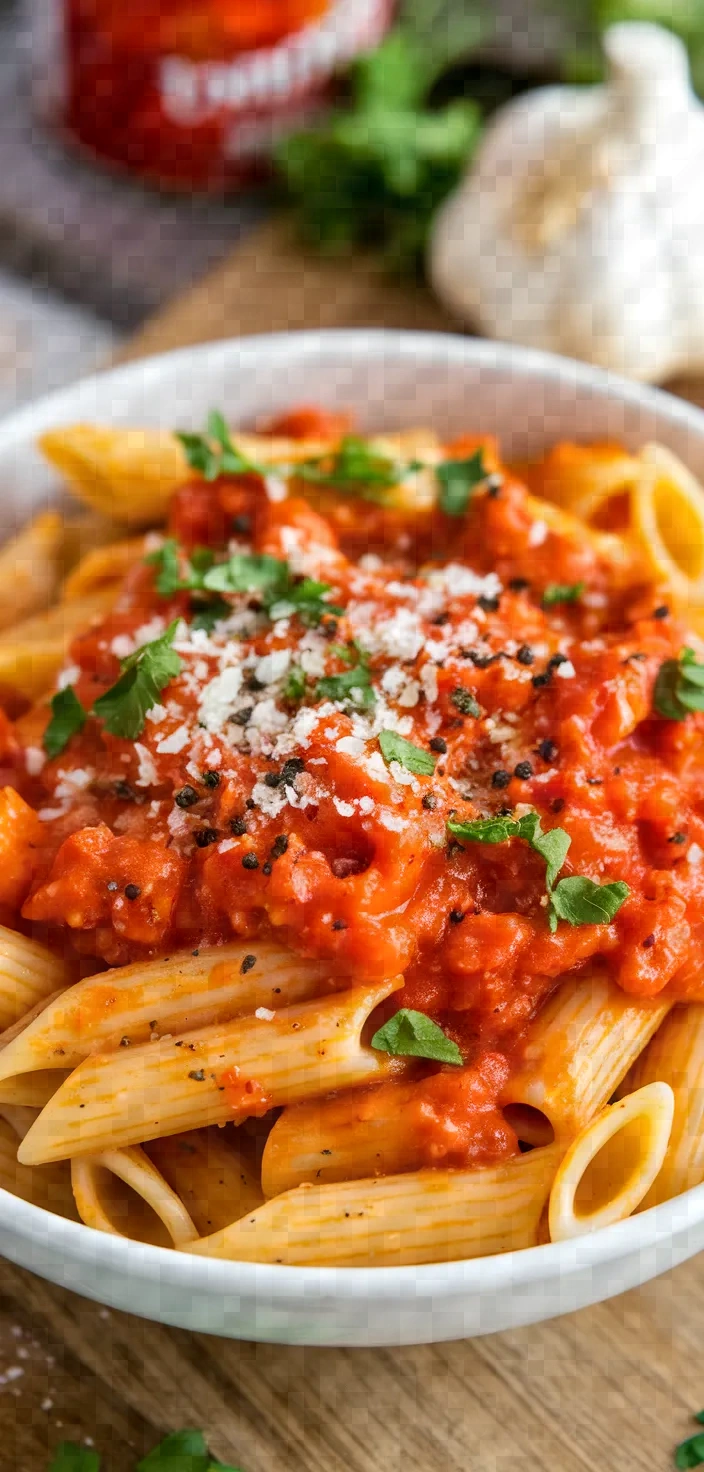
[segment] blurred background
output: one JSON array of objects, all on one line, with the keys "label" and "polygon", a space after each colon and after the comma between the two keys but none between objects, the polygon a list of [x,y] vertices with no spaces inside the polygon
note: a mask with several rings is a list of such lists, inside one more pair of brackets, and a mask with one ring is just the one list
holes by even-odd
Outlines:
[{"label": "blurred background", "polygon": [[695,86],[704,86],[704,0],[401,0],[111,0],[0,0],[0,411],[92,369],[153,312],[201,277],[274,210],[292,209],[310,251],[345,255],[372,251],[390,274],[420,280],[427,237],[436,209],[461,177],[493,112],[513,96],[547,82],[598,80],[601,71],[600,34],[615,19],[658,21],[672,28],[687,44]]}]

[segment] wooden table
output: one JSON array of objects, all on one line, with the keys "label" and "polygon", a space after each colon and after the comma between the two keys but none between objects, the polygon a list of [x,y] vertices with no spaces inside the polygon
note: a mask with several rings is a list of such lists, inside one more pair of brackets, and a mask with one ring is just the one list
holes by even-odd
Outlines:
[{"label": "wooden table", "polygon": [[[236,1343],[168,1329],[101,1308],[0,1263],[0,1472],[44,1472],[47,1453],[63,1437],[90,1437],[105,1455],[104,1472],[133,1472],[134,1461],[167,1430],[190,1424],[206,1428],[214,1453],[249,1472],[667,1472],[675,1443],[695,1430],[689,1417],[704,1404],[704,1256],[628,1295],[558,1321],[469,1342],[394,1350],[358,1351],[293,1349]],[[275,224],[249,242],[241,253],[147,327],[123,357],[234,333],[309,326],[380,325],[446,329],[449,325],[428,295],[387,287],[369,264],[320,266],[295,250],[286,230]],[[678,385],[695,398],[701,385]]]}]

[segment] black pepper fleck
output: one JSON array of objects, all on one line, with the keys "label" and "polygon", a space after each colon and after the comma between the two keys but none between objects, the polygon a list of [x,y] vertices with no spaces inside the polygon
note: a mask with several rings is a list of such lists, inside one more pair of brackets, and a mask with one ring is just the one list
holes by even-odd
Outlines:
[{"label": "black pepper fleck", "polygon": [[232,833],[236,836],[244,836],[247,832],[246,820],[242,816],[238,816],[230,820],[230,826]]},{"label": "black pepper fleck", "polygon": [[283,834],[277,836],[271,850],[271,857],[275,861],[286,853],[289,845],[289,839],[287,835]]},{"label": "black pepper fleck", "polygon": [[479,607],[486,613],[493,613],[498,611],[500,604],[500,598],[497,596],[492,596],[480,595],[477,601]]},{"label": "black pepper fleck", "polygon": [[271,772],[267,772],[264,777],[264,784],[270,788],[274,789],[281,785],[283,780],[281,773]]},{"label": "black pepper fleck", "polygon": [[262,873],[268,877],[272,872],[272,865],[270,861],[265,861],[262,867]]},{"label": "black pepper fleck", "polygon": [[232,528],[236,535],[246,536],[250,533],[252,526],[251,516],[243,513],[237,515],[232,518]]},{"label": "black pepper fleck", "polygon": [[453,909],[449,915],[450,924],[457,925],[462,923],[465,917],[465,913],[457,909]]},{"label": "black pepper fleck", "polygon": [[537,750],[541,759],[548,763],[554,762],[558,755],[558,748],[555,742],[546,738],[539,743]]},{"label": "black pepper fleck", "polygon": [[677,845],[684,844],[687,840],[687,835],[681,831],[677,831],[668,838],[668,842]]},{"label": "black pepper fleck", "polygon": [[653,612],[653,619],[660,620],[667,618],[669,616],[670,610],[667,605],[659,605]]},{"label": "black pepper fleck", "polygon": [[203,849],[218,841],[218,831],[212,828],[203,828],[196,831],[194,836],[197,847]]},{"label": "black pepper fleck", "polygon": [[432,626],[441,627],[447,624],[449,620],[449,613],[445,610],[440,612],[437,616],[432,619]]},{"label": "black pepper fleck", "polygon": [[251,797],[246,799],[245,805],[247,809],[251,810],[255,808],[256,806],[255,800]]},{"label": "black pepper fleck", "polygon": [[287,786],[293,786],[297,776],[304,772],[305,768],[305,763],[303,759],[299,758],[289,758],[284,764],[281,775],[282,783]]},{"label": "black pepper fleck", "polygon": [[533,675],[531,683],[536,690],[547,686],[551,683],[552,671],[547,671],[549,672]]},{"label": "black pepper fleck", "polygon": [[510,590],[517,593],[527,590],[531,585],[527,579],[520,577],[515,577],[510,580],[508,585]]},{"label": "black pepper fleck", "polygon": [[511,779],[511,775],[506,769],[498,769],[492,773],[492,788],[503,789],[509,785]]},{"label": "black pepper fleck", "polygon": [[256,854],[250,851],[242,857],[242,866],[248,870],[256,870],[259,866],[259,861]]},{"label": "black pepper fleck", "polygon": [[437,799],[434,794],[429,792],[425,794],[422,799],[422,806],[427,810],[434,811],[437,805]]},{"label": "black pepper fleck", "polygon": [[524,666],[531,666],[535,660],[535,654],[529,645],[524,644],[519,647],[516,653],[516,658],[519,663]]},{"label": "black pepper fleck", "polygon": [[533,769],[532,765],[529,761],[525,760],[518,763],[514,769],[514,776],[521,780],[527,780],[533,776]]},{"label": "black pepper fleck", "polygon": [[429,743],[430,750],[437,753],[444,754],[447,752],[447,744],[443,737],[437,736],[431,739]]},{"label": "black pepper fleck", "polygon": [[175,803],[182,809],[187,809],[198,803],[200,799],[196,790],[191,785],[187,785],[175,793],[174,798]]},{"label": "black pepper fleck", "polygon": [[135,884],[131,883],[125,887],[125,895],[128,900],[133,901],[139,898],[141,894],[141,888]]},{"label": "black pepper fleck", "polygon": [[655,935],[652,933],[646,936],[642,943],[642,947],[645,949],[651,948],[655,943]]},{"label": "black pepper fleck", "polygon": [[343,931],[347,929],[347,924],[342,920],[338,919],[333,922],[332,927],[331,927],[333,931]]},{"label": "black pepper fleck", "polygon": [[188,1077],[196,1081],[205,1081],[205,1073],[202,1068],[198,1070],[193,1070],[189,1071]]},{"label": "black pepper fleck", "polygon": [[552,812],[557,814],[563,811],[565,806],[565,799],[561,798],[556,798],[551,802],[550,807]]},{"label": "black pepper fleck", "polygon": [[245,727],[249,722],[253,713],[253,706],[242,708],[230,717],[231,722],[240,726]]},{"label": "black pepper fleck", "polygon": [[246,974],[256,965],[256,956],[252,954],[248,954],[243,959],[240,969],[241,974]]},{"label": "black pepper fleck", "polygon": [[550,657],[547,667],[549,671],[557,668],[563,664],[568,662],[568,657],[563,653],[557,652]]},{"label": "black pepper fleck", "polygon": [[221,777],[217,771],[209,770],[204,773],[202,780],[207,789],[215,789],[220,785]]},{"label": "black pepper fleck", "polygon": [[120,1041],[120,1047],[128,1047],[131,1045],[131,1041],[128,1036],[123,1036]]}]

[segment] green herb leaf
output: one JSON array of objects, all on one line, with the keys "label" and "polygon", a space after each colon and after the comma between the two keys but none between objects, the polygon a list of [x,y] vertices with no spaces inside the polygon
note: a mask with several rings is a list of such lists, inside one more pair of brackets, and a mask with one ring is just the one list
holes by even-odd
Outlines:
[{"label": "green herb leaf", "polygon": [[204,1436],[199,1430],[187,1429],[169,1435],[141,1461],[137,1465],[136,1472],[209,1472],[211,1461]]},{"label": "green herb leaf", "polygon": [[549,607],[560,604],[577,602],[584,591],[586,585],[583,580],[573,584],[566,585],[556,584],[549,584],[544,591],[542,602],[545,607]]},{"label": "green herb leaf", "polygon": [[100,1472],[100,1456],[92,1449],[75,1443],[63,1441],[57,1448],[49,1468],[49,1472]]},{"label": "green herb leaf", "polygon": [[192,605],[190,625],[193,630],[201,629],[208,633],[212,633],[216,623],[227,618],[232,612],[231,606],[221,597],[215,597],[210,602]]},{"label": "green herb leaf", "polygon": [[68,687],[54,695],[51,702],[52,717],[44,733],[43,742],[44,749],[50,759],[60,755],[73,737],[82,730],[87,719],[87,713],[75,693],[73,687]]},{"label": "green herb leaf", "polygon": [[401,1009],[382,1026],[372,1037],[371,1046],[376,1049],[397,1056],[414,1056],[462,1066],[463,1058],[457,1044],[444,1033],[441,1028],[422,1012],[409,1009]]},{"label": "green herb leaf", "polygon": [[704,1433],[698,1433],[679,1444],[675,1452],[675,1468],[680,1469],[690,1469],[704,1465]]},{"label": "green herb leaf", "polygon": [[[316,693],[319,698],[339,702],[348,702],[358,709],[363,710],[369,709],[375,704],[376,696],[372,685],[368,659],[362,650],[356,645],[358,663],[348,670],[340,674],[324,677],[317,682]],[[339,651],[341,657],[350,658],[347,652]]]},{"label": "green herb leaf", "polygon": [[242,454],[232,441],[223,415],[218,411],[210,411],[205,435],[180,432],[175,435],[184,448],[189,466],[203,475],[205,481],[214,481],[224,474],[254,474],[265,477],[266,470]]},{"label": "green herb leaf", "polygon": [[316,627],[326,615],[337,617],[341,616],[345,610],[341,607],[327,602],[325,596],[332,590],[329,584],[304,577],[299,583],[293,583],[269,604],[267,610],[270,618],[275,621],[296,615],[309,627]]},{"label": "green herb leaf", "polygon": [[481,707],[473,693],[463,687],[458,687],[450,694],[450,699],[452,703],[461,713],[469,715],[476,718],[481,715]]},{"label": "green herb leaf", "polygon": [[389,765],[393,760],[409,771],[418,775],[433,775],[435,768],[435,759],[430,753],[408,741],[395,732],[388,730],[383,730],[379,735],[379,743],[384,760]]},{"label": "green herb leaf", "polygon": [[123,673],[115,685],[95,702],[94,714],[99,717],[111,735],[134,741],[143,731],[147,712],[157,703],[163,690],[182,670],[182,661],[172,648],[179,620],[175,620],[159,638],[145,645],[121,662]]},{"label": "green herb leaf", "polygon": [[510,837],[520,837],[520,822],[509,817],[495,817],[493,818],[473,820],[462,822],[448,821],[447,826],[450,832],[457,837],[468,841],[492,844],[498,844],[507,841]]},{"label": "green herb leaf", "polygon": [[693,650],[685,646],[676,660],[672,659],[663,662],[656,678],[653,700],[655,710],[669,720],[684,720],[689,713],[704,711],[704,664],[699,663]]},{"label": "green herb leaf", "polygon": [[286,563],[267,554],[247,554],[239,553],[234,555],[226,562],[215,565],[204,574],[203,587],[211,591],[236,593],[255,592],[275,592],[286,588],[288,580],[288,567]]},{"label": "green herb leaf", "polygon": [[292,703],[299,703],[304,699],[306,691],[306,674],[300,666],[293,665],[290,669],[282,691],[284,699]]},{"label": "green herb leaf", "polygon": [[461,839],[492,844],[501,843],[512,837],[518,837],[528,842],[530,846],[546,862],[546,889],[551,891],[571,844],[570,836],[559,827],[543,832],[539,815],[534,812],[523,815],[520,819],[500,817],[464,822],[449,821],[447,826],[450,832]]},{"label": "green herb leaf", "polygon": [[447,515],[460,516],[466,512],[473,490],[487,478],[488,472],[484,464],[482,448],[480,448],[468,458],[460,460],[449,460],[436,467],[436,474],[440,484],[440,507]]},{"label": "green herb leaf", "polygon": [[353,435],[345,436],[334,453],[321,459],[301,462],[295,466],[295,475],[304,481],[339,491],[353,494],[362,498],[383,503],[388,499],[385,493],[403,478],[404,470],[397,463],[370,446],[365,440]]},{"label": "green herb leaf", "polygon": [[550,910],[550,929],[556,929],[558,919],[562,919],[574,926],[589,924],[608,924],[614,918],[630,893],[629,885],[621,881],[601,885],[582,875],[561,879],[552,891]]}]

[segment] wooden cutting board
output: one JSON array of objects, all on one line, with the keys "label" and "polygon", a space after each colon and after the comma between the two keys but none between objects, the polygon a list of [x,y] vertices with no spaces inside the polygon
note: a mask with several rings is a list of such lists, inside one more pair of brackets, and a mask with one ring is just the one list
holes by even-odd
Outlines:
[{"label": "wooden cutting board", "polygon": [[[214,1454],[248,1472],[668,1472],[674,1444],[695,1430],[689,1416],[704,1404],[704,1256],[634,1292],[560,1320],[470,1342],[394,1350],[358,1351],[293,1349],[231,1342],[172,1330],[101,1308],[0,1262],[0,1472],[44,1472],[49,1450],[62,1438],[90,1438],[104,1455],[103,1472],[133,1472],[134,1462],[168,1430],[192,1424],[206,1428]],[[237,255],[146,327],[122,358],[236,334],[307,327],[377,325],[445,330],[452,326],[426,293],[389,287],[370,264],[321,264],[296,249],[286,226],[274,225],[250,240]],[[679,385],[690,397],[704,399],[702,383]]]}]

